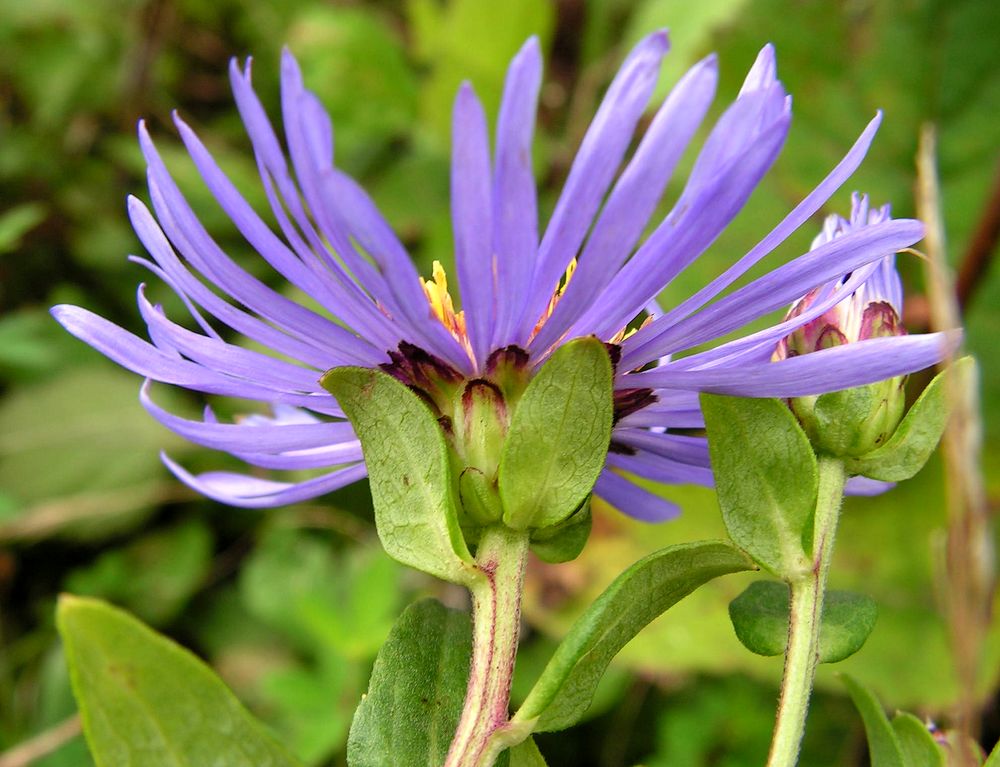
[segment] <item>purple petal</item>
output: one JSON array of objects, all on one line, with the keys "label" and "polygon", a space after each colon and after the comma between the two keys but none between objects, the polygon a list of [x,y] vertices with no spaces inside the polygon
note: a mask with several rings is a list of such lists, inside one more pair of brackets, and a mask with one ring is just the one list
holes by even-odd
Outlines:
[{"label": "purple petal", "polygon": [[498,348],[525,340],[516,333],[515,322],[519,317],[534,271],[538,247],[538,223],[536,193],[531,151],[542,66],[540,47],[537,38],[533,37],[523,47],[511,63],[507,73],[496,131],[496,152],[493,205],[493,242],[497,268],[497,317],[492,346]]},{"label": "purple petal", "polygon": [[[333,168],[323,180],[332,207],[336,207],[338,218],[342,218],[344,229],[361,245],[376,264],[380,273],[385,276],[388,292],[393,298],[392,304],[398,307],[399,315],[396,319],[405,323],[409,333],[408,340],[444,359],[460,370],[466,371],[470,368],[468,356],[456,340],[433,314],[422,288],[420,278],[410,256],[366,192],[348,175]],[[379,295],[380,303],[384,296]]]},{"label": "purple petal", "polygon": [[[211,238],[174,183],[145,131],[140,128],[140,139],[149,167],[149,187],[154,207],[163,228],[180,253],[196,268],[224,291],[266,319],[305,337],[338,339],[340,343],[350,343],[345,336],[350,336],[342,327],[272,290],[237,265]],[[290,273],[296,278],[289,280],[315,297],[316,291],[312,272],[304,273],[292,264],[299,262],[262,223],[260,230],[252,224],[250,217],[255,215],[223,175],[214,176],[208,165],[214,166],[214,161],[191,135],[188,148],[197,164],[201,163],[203,176],[226,187],[219,194],[224,207],[249,242],[266,258],[287,278]],[[268,234],[266,241],[254,242],[248,234]],[[314,283],[312,291],[304,287],[299,282]],[[335,311],[341,318],[348,319],[342,311]],[[394,348],[397,340],[385,348]]]},{"label": "purple petal", "polygon": [[708,350],[687,356],[673,363],[680,369],[701,368],[723,364],[731,365],[740,360],[758,361],[770,360],[778,343],[799,327],[820,316],[842,301],[865,283],[877,269],[877,263],[863,266],[854,270],[848,280],[836,291],[831,284],[825,287],[825,295],[821,292],[816,302],[800,314],[768,328]]},{"label": "purple petal", "polygon": [[740,277],[755,264],[770,253],[808,220],[855,171],[867,153],[881,122],[881,112],[868,125],[849,152],[816,188],[808,195],[769,233],[750,251],[721,275],[650,325],[641,329],[630,339],[629,348],[622,365],[627,368],[633,361],[646,356],[641,346],[647,341],[704,305]]},{"label": "purple petal", "polygon": [[880,495],[895,487],[896,483],[880,481],[858,476],[848,478],[845,488],[845,494],[853,496],[875,496]]},{"label": "purple petal", "polygon": [[632,136],[654,89],[662,58],[668,48],[667,33],[660,31],[646,37],[632,50],[610,86],[580,146],[561,195],[547,227],[539,251],[539,260],[532,283],[530,298],[525,302],[520,324],[520,335],[526,338],[541,315],[571,260],[576,256],[586,234],[631,141]]},{"label": "purple petal", "polygon": [[150,268],[163,270],[160,275],[183,299],[191,301],[231,328],[264,346],[323,370],[342,365],[357,365],[372,366],[384,360],[383,356],[355,336],[340,328],[339,340],[345,342],[340,349],[334,350],[321,339],[303,338],[288,334],[235,307],[223,300],[190,273],[180,261],[145,206],[134,197],[130,197],[127,203],[134,230],[159,267],[148,265],[141,259],[134,259]]},{"label": "purple petal", "polygon": [[162,453],[163,462],[180,480],[199,493],[222,503],[245,508],[272,508],[315,498],[362,479],[367,473],[365,465],[361,463],[298,483],[277,482],[228,472],[211,472],[199,475],[193,475]]},{"label": "purple petal", "polygon": [[645,429],[615,428],[611,441],[667,458],[676,462],[693,466],[709,467],[710,463],[707,442],[704,438],[656,432]]},{"label": "purple petal", "polygon": [[657,204],[683,152],[703,118],[714,96],[717,79],[717,63],[714,56],[710,56],[687,72],[663,103],[629,163],[618,180],[587,242],[572,280],[533,344],[542,350],[551,346],[586,309],[633,250]]},{"label": "purple petal", "polygon": [[171,348],[197,364],[225,375],[243,379],[275,389],[306,393],[319,393],[323,391],[318,382],[322,372],[297,366],[282,360],[193,332],[170,321],[161,310],[153,306],[145,296],[144,285],[140,285],[138,300],[140,311],[150,331],[150,336],[159,347],[160,338],[166,339]]},{"label": "purple petal", "polygon": [[272,424],[249,422],[237,424],[224,424],[213,421],[197,421],[183,418],[175,415],[157,405],[150,396],[150,386],[148,382],[140,390],[140,402],[153,417],[167,428],[194,443],[218,450],[229,452],[266,453],[283,453],[352,444],[357,440],[349,422],[343,421],[290,424]]},{"label": "purple petal", "polygon": [[645,451],[638,451],[630,455],[611,452],[608,457],[606,465],[628,471],[638,476],[665,484],[693,484],[709,487],[715,486],[710,466],[696,466],[679,462]]},{"label": "purple petal", "polygon": [[70,333],[122,366],[145,377],[207,393],[292,404],[317,409],[331,401],[331,397],[295,394],[273,390],[251,382],[226,376],[157,348],[99,316],[82,308],[68,305],[57,305],[50,310],[53,317]]},{"label": "purple petal", "polygon": [[746,77],[739,96],[743,96],[756,90],[765,89],[776,83],[776,60],[774,46],[769,43],[762,48]]},{"label": "purple petal", "polygon": [[648,522],[663,522],[680,516],[680,508],[675,504],[651,493],[618,474],[606,468],[600,475],[595,485],[594,493],[621,512],[638,520]]},{"label": "purple petal", "polygon": [[626,325],[658,292],[702,253],[718,236],[736,215],[778,155],[787,134],[788,120],[784,117],[773,125],[744,154],[714,176],[710,182],[683,196],[668,217],[616,276],[599,298],[572,328],[569,334],[573,337],[592,333],[602,338],[608,338]]},{"label": "purple petal", "polygon": [[723,335],[766,313],[787,306],[816,286],[839,277],[911,244],[922,236],[923,228],[919,221],[900,219],[870,226],[835,239],[799,257],[727,296],[700,312],[664,329],[653,339],[647,340],[640,355],[632,351],[638,332],[624,344],[623,367],[639,365],[643,359],[653,359],[665,354],[692,347]]},{"label": "purple petal", "polygon": [[637,385],[682,389],[740,396],[785,398],[814,395],[868,384],[923,369],[939,362],[956,348],[962,335],[957,331],[922,335],[873,339],[852,343],[778,361],[698,370],[674,370],[670,365],[634,375],[631,380]]},{"label": "purple petal", "polygon": [[456,267],[462,303],[465,308],[466,326],[477,364],[480,368],[488,358],[495,323],[497,294],[496,280],[496,266],[492,249],[492,177],[488,133],[484,112],[471,86],[463,82],[455,100],[452,125],[451,208],[454,235]]}]

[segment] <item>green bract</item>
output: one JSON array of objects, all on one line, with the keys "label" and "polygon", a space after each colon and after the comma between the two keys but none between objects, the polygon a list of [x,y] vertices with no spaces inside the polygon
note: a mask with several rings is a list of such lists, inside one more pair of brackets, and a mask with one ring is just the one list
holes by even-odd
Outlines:
[{"label": "green bract", "polygon": [[802,424],[810,440],[819,452],[838,457],[858,457],[882,446],[891,437],[900,421],[905,404],[905,377],[897,377],[873,384],[828,393],[814,397],[793,398],[789,404]]},{"label": "green bract", "polygon": [[883,446],[860,457],[846,462],[846,468],[850,473],[887,481],[901,481],[914,476],[924,465],[937,445],[947,423],[950,410],[947,398],[949,379],[960,379],[977,374],[974,358],[964,357],[955,362],[951,367],[938,374],[925,389],[901,422],[893,435]]},{"label": "green bract", "polygon": [[360,439],[369,475],[378,534],[387,552],[398,561],[451,582],[468,584],[481,575],[475,567],[459,526],[456,496],[445,439],[438,422],[425,402],[403,384],[381,371],[344,366],[324,374],[322,383],[337,399]]},{"label": "green bract", "polygon": [[612,365],[604,344],[595,337],[576,339],[559,348],[532,379],[516,407],[500,459],[498,479],[504,524],[515,529],[543,528],[560,523],[578,509],[590,493],[605,463],[611,434],[613,414]]}]

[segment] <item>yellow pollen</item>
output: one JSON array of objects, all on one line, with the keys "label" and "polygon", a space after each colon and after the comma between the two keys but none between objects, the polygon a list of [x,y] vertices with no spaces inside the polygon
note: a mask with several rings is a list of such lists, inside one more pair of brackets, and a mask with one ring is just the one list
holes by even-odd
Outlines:
[{"label": "yellow pollen", "polygon": [[467,336],[464,311],[455,312],[453,300],[448,289],[447,275],[440,262],[434,260],[432,268],[432,280],[422,280],[421,285],[432,311],[437,318],[460,343],[471,356],[471,345]]},{"label": "yellow pollen", "polygon": [[529,341],[535,337],[553,313],[559,301],[565,292],[578,264],[577,258],[574,257],[569,264],[560,285],[556,289],[550,299],[546,308],[537,322],[529,337]]},{"label": "yellow pollen", "polygon": [[[434,260],[432,267],[432,280],[421,280],[421,286],[434,315],[463,347],[469,355],[470,359],[474,357],[467,331],[464,310],[455,312],[454,303],[449,291],[446,273],[440,262]],[[564,294],[578,266],[578,262],[575,257],[568,265],[560,284],[554,292],[529,337],[529,342],[535,337],[550,317]],[[624,327],[610,339],[608,343],[619,344],[634,333],[637,329]],[[643,327],[654,319],[649,315],[639,326]]]}]

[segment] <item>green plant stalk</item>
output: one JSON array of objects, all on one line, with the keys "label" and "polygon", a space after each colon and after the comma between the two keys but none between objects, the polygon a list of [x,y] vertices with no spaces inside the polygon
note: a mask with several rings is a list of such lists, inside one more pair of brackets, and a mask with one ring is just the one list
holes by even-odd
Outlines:
[{"label": "green plant stalk", "polygon": [[471,585],[473,623],[473,644],[468,687],[462,714],[443,767],[491,767],[500,751],[524,738],[519,733],[509,732],[509,698],[518,643],[520,612],[529,533],[494,525],[483,532],[476,554],[476,563],[486,577]]},{"label": "green plant stalk", "polygon": [[804,731],[819,654],[819,637],[826,584],[843,496],[846,474],[842,460],[821,456],[818,460],[819,479],[813,537],[813,567],[791,582],[789,632],[780,699],[767,767],[792,767],[796,764]]}]

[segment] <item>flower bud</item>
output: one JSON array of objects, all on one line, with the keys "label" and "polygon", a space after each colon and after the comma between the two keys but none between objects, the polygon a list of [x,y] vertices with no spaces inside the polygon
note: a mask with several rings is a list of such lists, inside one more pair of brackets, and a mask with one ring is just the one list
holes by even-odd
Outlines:
[{"label": "flower bud", "polygon": [[[789,403],[815,448],[821,452],[842,457],[860,457],[883,445],[895,431],[903,415],[905,375],[876,383],[815,396],[792,398]],[[873,274],[851,293],[823,314],[804,323],[780,341],[772,358],[780,359],[874,338],[906,335],[900,320],[902,305],[902,286],[895,268],[895,254],[888,254],[877,266]],[[814,248],[858,228],[888,219],[888,206],[869,212],[867,197],[855,195],[850,222],[836,216],[829,216],[822,233],[813,243]],[[852,275],[846,275],[835,283],[814,289],[792,306],[786,319],[793,319],[804,314],[831,290],[840,291]]]}]

